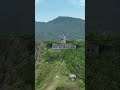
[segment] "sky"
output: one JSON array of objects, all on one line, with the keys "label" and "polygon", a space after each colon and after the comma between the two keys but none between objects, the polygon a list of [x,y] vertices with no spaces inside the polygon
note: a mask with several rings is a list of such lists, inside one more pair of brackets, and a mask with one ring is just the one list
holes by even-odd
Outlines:
[{"label": "sky", "polygon": [[59,16],[67,16],[71,17],[80,18],[85,20],[85,0],[35,0],[35,21],[42,22],[47,22],[56,18]]}]

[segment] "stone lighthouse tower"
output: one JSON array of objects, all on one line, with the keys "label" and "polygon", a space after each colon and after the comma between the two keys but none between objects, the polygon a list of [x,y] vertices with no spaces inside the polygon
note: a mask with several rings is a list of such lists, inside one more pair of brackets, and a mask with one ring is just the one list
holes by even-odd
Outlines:
[{"label": "stone lighthouse tower", "polygon": [[61,38],[61,43],[66,43],[66,38],[64,34],[63,34]]}]

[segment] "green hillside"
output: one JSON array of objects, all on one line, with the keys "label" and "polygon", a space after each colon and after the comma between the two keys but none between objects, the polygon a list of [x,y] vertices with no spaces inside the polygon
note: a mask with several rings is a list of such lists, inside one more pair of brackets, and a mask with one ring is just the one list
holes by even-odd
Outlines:
[{"label": "green hillside", "polygon": [[81,19],[77,18],[67,17],[59,17],[55,19],[48,22],[35,22],[35,34],[36,40],[40,40],[44,41],[44,40],[48,41],[46,40],[56,40],[60,37],[58,36],[64,33],[68,38],[68,39],[73,40],[81,38],[82,40],[85,36],[85,21]]},{"label": "green hillside", "polygon": [[[85,88],[85,58],[84,41],[70,41],[74,44],[77,45],[77,49],[68,49],[57,51],[57,52],[52,50],[50,47],[51,47],[51,43],[53,43],[54,42],[46,41],[44,42],[36,42],[36,56],[35,67],[35,84],[36,90],[84,90]],[[69,74],[75,74],[77,77],[76,81],[73,82],[69,80]]]}]

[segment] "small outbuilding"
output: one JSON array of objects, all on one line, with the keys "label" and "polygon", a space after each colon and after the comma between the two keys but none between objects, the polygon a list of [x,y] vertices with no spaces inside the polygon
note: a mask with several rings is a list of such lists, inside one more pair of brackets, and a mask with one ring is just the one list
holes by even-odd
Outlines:
[{"label": "small outbuilding", "polygon": [[69,78],[71,81],[75,81],[76,79],[76,75],[75,74],[71,74],[70,73]]}]

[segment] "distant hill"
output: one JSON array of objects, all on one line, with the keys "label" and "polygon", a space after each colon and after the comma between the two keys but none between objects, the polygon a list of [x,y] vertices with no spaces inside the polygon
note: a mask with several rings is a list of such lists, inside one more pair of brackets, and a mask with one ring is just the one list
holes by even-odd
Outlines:
[{"label": "distant hill", "polygon": [[35,32],[36,40],[58,40],[61,34],[65,34],[67,38],[71,40],[76,39],[83,39],[85,36],[85,21],[81,19],[78,18],[68,17],[61,16],[56,18],[55,19],[48,22],[35,22]]}]

